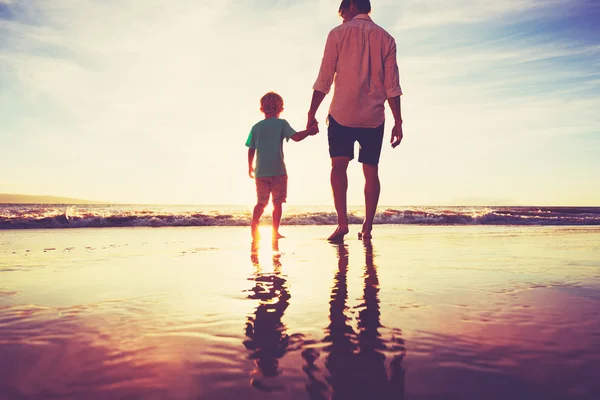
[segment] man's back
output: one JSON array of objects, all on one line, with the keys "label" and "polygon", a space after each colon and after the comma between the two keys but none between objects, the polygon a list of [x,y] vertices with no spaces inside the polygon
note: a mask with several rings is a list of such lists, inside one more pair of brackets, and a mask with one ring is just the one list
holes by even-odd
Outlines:
[{"label": "man's back", "polygon": [[333,29],[328,37],[320,73],[314,88],[325,93],[329,91],[331,84],[335,81],[334,94],[330,110],[331,115],[342,125],[350,127],[376,127],[382,124],[385,116],[384,109],[385,100],[402,94],[399,83],[399,76],[396,61],[396,45],[392,36],[372,21],[368,15],[360,14],[351,20]]},{"label": "man's back", "polygon": [[330,177],[338,223],[336,230],[327,239],[339,242],[349,231],[349,222],[347,210],[348,164],[354,157],[355,143],[359,143],[358,161],[362,164],[365,180],[365,216],[359,238],[370,239],[380,192],[378,169],[384,135],[385,105],[386,99],[394,118],[390,143],[393,149],[402,141],[402,123],[400,99],[402,93],[399,82],[399,75],[396,59],[396,46],[393,38],[370,19],[371,5],[369,0],[342,0],[337,13],[345,22],[331,31],[328,36],[318,78],[313,86],[313,93],[307,119],[307,126],[317,122],[316,115],[320,105],[335,81],[335,91],[329,111],[328,138],[329,152],[332,167]]}]

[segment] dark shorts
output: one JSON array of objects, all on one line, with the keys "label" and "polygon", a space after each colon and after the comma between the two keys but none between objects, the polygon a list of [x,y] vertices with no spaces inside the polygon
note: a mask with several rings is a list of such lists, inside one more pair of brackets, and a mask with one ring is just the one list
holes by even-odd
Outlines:
[{"label": "dark shorts", "polygon": [[384,124],[382,123],[379,127],[373,128],[354,128],[341,125],[330,115],[328,117],[328,137],[330,157],[345,157],[354,158],[354,144],[357,140],[359,144],[359,153],[358,162],[370,165],[378,165],[382,147],[384,131]]}]

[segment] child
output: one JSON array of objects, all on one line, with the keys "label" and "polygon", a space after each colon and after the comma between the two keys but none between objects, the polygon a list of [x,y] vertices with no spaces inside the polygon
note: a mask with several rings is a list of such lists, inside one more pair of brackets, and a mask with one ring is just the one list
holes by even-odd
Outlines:
[{"label": "child", "polygon": [[[305,131],[296,132],[286,120],[278,118],[283,109],[283,98],[275,92],[269,92],[260,99],[261,111],[266,118],[253,126],[247,139],[249,176],[255,178],[257,194],[257,203],[254,208],[251,226],[252,238],[259,239],[258,228],[260,219],[272,193],[273,211],[272,215],[273,223],[273,238],[280,238],[284,237],[279,233],[279,227],[282,214],[282,203],[286,202],[287,190],[287,175],[283,152],[283,140],[289,141],[290,137],[293,141],[301,141],[309,135],[315,135],[319,131],[316,122]],[[252,165],[257,152],[256,169]]]}]

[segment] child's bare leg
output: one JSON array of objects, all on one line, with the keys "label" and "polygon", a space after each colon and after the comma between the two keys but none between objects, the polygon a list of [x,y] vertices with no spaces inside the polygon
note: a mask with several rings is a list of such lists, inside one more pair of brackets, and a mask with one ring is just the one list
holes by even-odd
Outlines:
[{"label": "child's bare leg", "polygon": [[279,233],[279,228],[282,215],[282,203],[274,203],[273,206],[272,218],[273,222],[273,237],[276,238],[283,238],[284,236]]},{"label": "child's bare leg", "polygon": [[259,203],[254,207],[252,220],[251,225],[251,230],[252,236],[255,240],[259,238],[259,232],[258,230],[260,219],[263,213],[266,206],[267,205]]}]

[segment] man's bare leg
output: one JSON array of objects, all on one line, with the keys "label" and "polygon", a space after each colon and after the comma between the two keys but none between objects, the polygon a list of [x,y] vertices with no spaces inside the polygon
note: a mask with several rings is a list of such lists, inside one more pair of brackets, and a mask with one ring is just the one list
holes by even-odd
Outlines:
[{"label": "man's bare leg", "polygon": [[251,225],[251,231],[253,239],[259,239],[260,237],[259,230],[258,230],[260,219],[263,213],[266,206],[266,204],[263,204],[259,203],[254,207],[252,220]]},{"label": "man's bare leg", "polygon": [[334,203],[338,218],[338,225],[334,233],[327,240],[336,241],[342,240],[349,231],[348,227],[347,204],[347,188],[348,184],[347,173],[347,169],[350,158],[348,157],[332,157],[331,183],[334,199]]},{"label": "man's bare leg", "polygon": [[373,165],[363,164],[363,170],[365,178],[365,187],[364,191],[365,199],[365,217],[361,231],[359,234],[359,238],[370,239],[374,219],[377,208],[380,192],[380,181],[378,175],[378,165]]},{"label": "man's bare leg", "polygon": [[273,238],[275,239],[284,238],[284,236],[279,233],[279,228],[282,215],[282,204],[280,203],[278,204],[273,204],[272,220],[273,232]]}]

